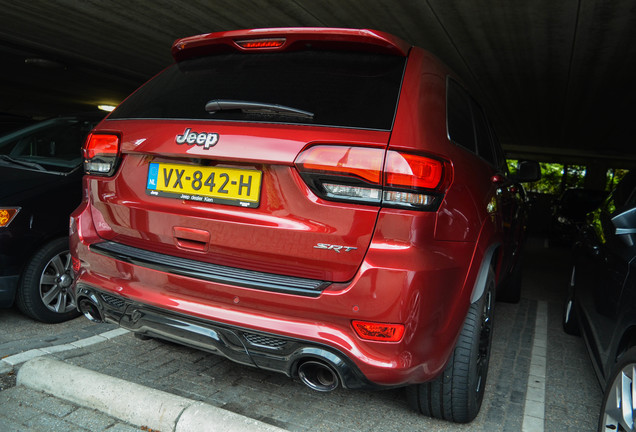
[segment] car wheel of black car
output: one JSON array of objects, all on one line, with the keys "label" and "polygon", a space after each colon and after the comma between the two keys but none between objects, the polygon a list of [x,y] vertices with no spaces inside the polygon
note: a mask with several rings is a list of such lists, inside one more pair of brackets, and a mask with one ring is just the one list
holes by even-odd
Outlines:
[{"label": "car wheel of black car", "polygon": [[636,377],[636,347],[633,347],[624,353],[619,359],[614,369],[607,382],[599,420],[598,430],[603,432],[608,431],[635,431],[634,414],[636,407],[636,390],[634,387],[634,380]]},{"label": "car wheel of black car", "polygon": [[68,238],[64,237],[52,241],[44,245],[28,262],[23,273],[17,295],[16,302],[21,311],[32,318],[47,323],[59,323],[79,316],[75,302],[71,295],[70,290],[73,281],[73,277],[68,242]]},{"label": "car wheel of black car", "polygon": [[573,267],[571,275],[567,298],[566,299],[563,316],[563,321],[562,323],[564,331],[568,334],[577,336],[580,335],[580,330],[578,326],[578,320],[576,312],[575,303],[574,285],[575,267]]},{"label": "car wheel of black car", "polygon": [[490,268],[485,291],[480,300],[471,305],[454,351],[443,373],[436,379],[430,382],[407,387],[407,399],[412,408],[425,415],[450,421],[465,423],[472,421],[478,413],[483,399],[491,348],[495,289],[494,271]]}]

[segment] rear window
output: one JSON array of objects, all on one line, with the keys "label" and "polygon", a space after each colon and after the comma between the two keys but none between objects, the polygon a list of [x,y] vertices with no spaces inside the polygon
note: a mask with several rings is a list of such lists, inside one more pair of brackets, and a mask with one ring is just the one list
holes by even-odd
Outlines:
[{"label": "rear window", "polygon": [[[186,60],[170,67],[137,91],[113,112],[109,119],[184,119],[291,123],[386,130],[391,130],[396,109],[405,63],[405,57],[361,53],[312,51],[282,53],[252,54],[234,53]],[[244,112],[240,110],[218,111],[211,115],[204,107],[211,100],[241,101],[280,105],[313,113],[313,118],[277,113]]]}]

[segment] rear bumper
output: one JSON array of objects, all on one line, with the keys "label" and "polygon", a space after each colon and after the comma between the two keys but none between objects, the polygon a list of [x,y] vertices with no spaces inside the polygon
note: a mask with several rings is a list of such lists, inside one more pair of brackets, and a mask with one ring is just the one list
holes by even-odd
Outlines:
[{"label": "rear bumper", "polygon": [[[76,288],[108,295],[123,302],[123,309],[104,305],[106,320],[138,333],[153,335],[220,354],[238,362],[295,376],[299,357],[322,358],[336,370],[345,386],[355,388],[371,386],[394,387],[430,381],[440,374],[451,354],[464,321],[478,273],[483,254],[473,243],[436,241],[429,235],[420,234],[417,240],[425,243],[426,247],[376,236],[358,272],[350,282],[319,285],[304,292],[289,290],[297,282],[305,284],[309,279],[276,276],[275,290],[270,280],[259,277],[250,281],[247,273],[240,270],[224,274],[223,280],[214,272],[227,270],[202,263],[157,257],[157,250],[148,255],[128,248],[104,247],[104,240],[95,233],[89,204],[84,203],[71,216],[71,254],[82,263],[76,281]],[[402,324],[406,333],[398,343],[362,340],[353,329],[352,320]],[[284,351],[257,346],[249,340],[252,334],[286,342]],[[405,226],[402,213],[397,212],[394,219],[387,218],[383,223],[392,226]]]},{"label": "rear bumper", "polygon": [[96,306],[103,321],[116,324],[135,333],[171,341],[220,355],[241,364],[282,373],[290,377],[298,376],[298,367],[302,362],[316,360],[326,363],[335,371],[344,387],[352,389],[380,387],[367,381],[359,370],[345,355],[327,346],[297,339],[283,337],[183,315],[171,312],[128,300],[113,293],[106,293],[85,285],[76,286],[77,303],[87,298]]}]

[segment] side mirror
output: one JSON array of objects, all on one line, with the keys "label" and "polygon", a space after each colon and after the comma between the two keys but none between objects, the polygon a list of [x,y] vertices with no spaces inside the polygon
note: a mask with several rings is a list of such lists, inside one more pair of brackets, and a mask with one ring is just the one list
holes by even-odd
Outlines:
[{"label": "side mirror", "polygon": [[615,233],[623,239],[628,246],[633,246],[635,242],[634,243],[636,232],[636,206],[613,217],[611,220],[613,224],[616,229]]},{"label": "side mirror", "polygon": [[514,181],[522,183],[525,182],[531,182],[538,181],[541,177],[541,168],[539,163],[535,161],[519,161],[518,163],[516,176],[514,174]]}]

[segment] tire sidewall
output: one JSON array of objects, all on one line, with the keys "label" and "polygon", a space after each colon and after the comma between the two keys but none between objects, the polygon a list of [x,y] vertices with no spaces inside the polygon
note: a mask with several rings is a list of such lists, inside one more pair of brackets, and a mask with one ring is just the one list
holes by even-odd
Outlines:
[{"label": "tire sidewall", "polygon": [[[604,389],[602,402],[601,405],[597,430],[601,432],[605,432],[604,418],[607,401],[611,395],[611,390],[618,375],[624,368],[630,364],[636,365],[636,346],[628,350],[618,358],[618,360],[614,366]],[[631,385],[635,385],[634,381]]]},{"label": "tire sidewall", "polygon": [[39,248],[35,254],[29,259],[22,273],[16,297],[16,304],[21,311],[33,319],[47,323],[57,323],[69,320],[78,316],[79,312],[74,310],[64,313],[57,313],[49,309],[42,300],[40,292],[40,278],[45,268],[53,257],[69,251],[68,237],[61,237],[50,241]]},{"label": "tire sidewall", "polygon": [[[484,292],[481,298],[475,303],[471,304],[471,312],[475,313],[478,321],[471,324],[477,325],[477,330],[471,336],[473,339],[471,353],[470,351],[471,358],[477,358],[479,354],[483,312],[488,300],[490,303],[490,334],[487,345],[487,354],[483,365],[483,372],[480,376],[479,365],[474,361],[470,363],[468,379],[469,391],[467,408],[468,422],[476,417],[479,412],[484,396],[492,345],[492,337],[494,312],[495,290],[495,280],[494,271],[490,268],[488,278]],[[476,390],[480,377],[479,391]],[[465,326],[470,324],[467,319]],[[463,328],[462,335],[466,332]]]}]

